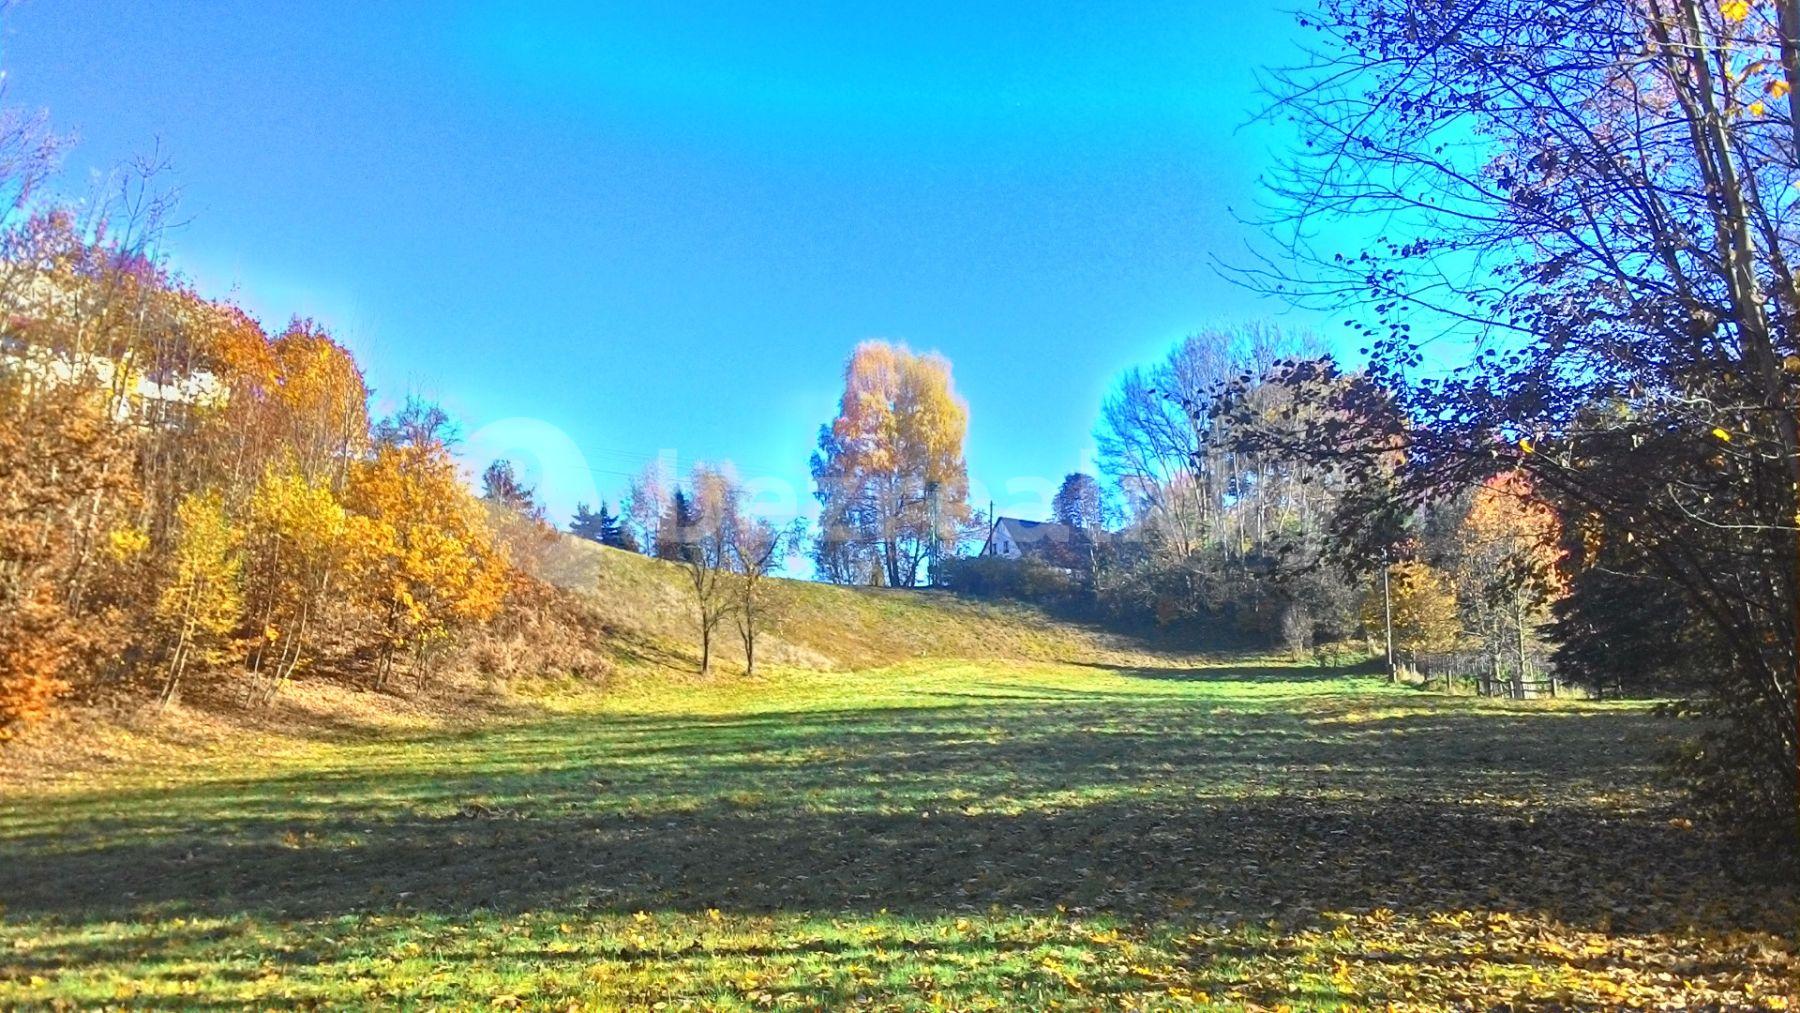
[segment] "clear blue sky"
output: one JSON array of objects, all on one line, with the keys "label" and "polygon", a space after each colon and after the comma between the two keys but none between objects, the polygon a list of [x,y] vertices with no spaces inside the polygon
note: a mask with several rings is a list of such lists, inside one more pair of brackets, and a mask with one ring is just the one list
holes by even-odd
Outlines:
[{"label": "clear blue sky", "polygon": [[535,472],[559,518],[581,497],[616,497],[626,474],[665,449],[687,462],[722,459],[808,494],[806,463],[819,425],[832,415],[844,357],[859,339],[884,336],[947,354],[973,414],[967,456],[975,485],[1014,512],[1033,513],[1031,488],[1088,463],[1098,402],[1118,372],[1204,324],[1283,311],[1217,277],[1210,257],[1240,258],[1250,232],[1231,213],[1250,209],[1271,138],[1242,127],[1255,107],[1253,68],[1290,55],[1291,18],[1253,3],[843,5],[774,8],[759,4],[395,3],[120,3],[116,0],[29,0],[5,16],[3,46],[11,102],[44,107],[80,140],[64,168],[67,189],[158,141],[175,162],[189,224],[169,241],[170,260],[211,296],[232,293],[274,329],[296,312],[320,318],[360,355],[383,406],[412,390],[443,400],[476,438],[471,453],[510,452]]}]

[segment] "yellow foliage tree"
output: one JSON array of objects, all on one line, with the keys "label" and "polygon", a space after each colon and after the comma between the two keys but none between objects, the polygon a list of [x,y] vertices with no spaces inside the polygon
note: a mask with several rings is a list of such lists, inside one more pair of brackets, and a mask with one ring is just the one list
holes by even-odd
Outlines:
[{"label": "yellow foliage tree", "polygon": [[399,653],[409,650],[422,682],[426,649],[459,624],[489,619],[500,607],[508,585],[508,572],[483,508],[458,480],[455,465],[443,443],[389,440],[351,470],[345,500],[354,513],[349,526],[352,556],[361,594],[378,615],[382,650],[375,684],[386,684]]},{"label": "yellow foliage tree", "polygon": [[[354,647],[372,626],[382,630],[384,677],[396,652],[419,654],[458,625],[492,616],[518,584],[481,506],[461,487],[442,441],[423,443],[371,428],[364,380],[350,352],[313,322],[297,319],[273,338],[253,317],[229,303],[210,302],[139,254],[135,239],[84,224],[64,209],[0,223],[0,301],[6,308],[6,347],[0,350],[0,739],[86,686],[117,679],[138,658],[152,659],[166,704],[197,676],[241,651],[249,671],[244,696],[267,701],[322,648]],[[413,436],[449,421],[436,409],[397,421]]]},{"label": "yellow foliage tree", "polygon": [[183,676],[191,662],[210,667],[223,661],[230,650],[229,636],[240,621],[243,603],[240,581],[242,571],[241,534],[226,514],[222,498],[216,491],[188,494],[176,509],[177,532],[171,560],[172,576],[159,597],[154,612],[167,637],[173,642],[160,698],[164,706],[176,697]]},{"label": "yellow foliage tree", "polygon": [[[1393,565],[1388,572],[1389,595],[1395,649],[1409,656],[1451,649],[1456,644],[1460,630],[1457,601],[1451,582],[1445,574],[1423,562],[1405,561]],[[1383,631],[1386,619],[1382,594],[1378,589],[1364,599],[1360,617],[1366,629]]]},{"label": "yellow foliage tree", "polygon": [[[857,346],[847,364],[839,414],[821,433],[819,450],[813,460],[813,473],[823,504],[821,557],[832,563],[834,555],[872,554],[888,586],[911,586],[917,582],[923,561],[953,543],[969,516],[967,470],[963,452],[970,412],[952,382],[950,363],[939,354],[915,354],[902,345],[870,340]],[[862,567],[853,561],[845,568],[852,574]]]},{"label": "yellow foliage tree", "polygon": [[249,587],[252,593],[253,644],[250,655],[250,670],[263,702],[270,702],[303,661],[308,630],[343,568],[348,547],[348,515],[324,480],[306,478],[291,461],[267,469],[252,496],[249,520]]}]

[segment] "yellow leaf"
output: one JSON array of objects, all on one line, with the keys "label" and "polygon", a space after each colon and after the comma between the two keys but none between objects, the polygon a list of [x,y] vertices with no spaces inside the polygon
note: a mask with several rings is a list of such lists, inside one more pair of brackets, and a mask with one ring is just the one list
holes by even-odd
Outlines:
[{"label": "yellow leaf", "polygon": [[1721,12],[1726,20],[1734,23],[1743,21],[1749,15],[1750,5],[1748,0],[1725,0],[1720,7]]},{"label": "yellow leaf", "polygon": [[115,560],[123,561],[140,554],[150,546],[148,534],[136,527],[128,526],[112,530],[108,535],[110,553]]},{"label": "yellow leaf", "polygon": [[1523,437],[1518,441],[1518,445],[1525,454],[1530,454],[1535,452],[1535,447],[1533,441],[1528,437]]},{"label": "yellow leaf", "polygon": [[1765,113],[1766,108],[1763,102],[1759,100],[1751,103],[1748,108],[1751,115],[1760,117]]},{"label": "yellow leaf", "polygon": [[1731,442],[1731,436],[1729,432],[1721,428],[1716,427],[1711,430],[1712,435],[1723,442]]}]

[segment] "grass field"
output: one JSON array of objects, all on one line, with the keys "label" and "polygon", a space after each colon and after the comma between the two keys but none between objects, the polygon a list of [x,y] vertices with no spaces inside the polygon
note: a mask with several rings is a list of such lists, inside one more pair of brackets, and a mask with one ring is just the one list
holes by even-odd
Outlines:
[{"label": "grass field", "polygon": [[1537,1004],[1594,1009],[1683,1003],[1781,1007],[1797,964],[1777,930],[1792,917],[1791,899],[1727,877],[1719,851],[1652,785],[1660,723],[1643,708],[1610,703],[1496,704],[1430,696],[1316,669],[1254,663],[1203,668],[940,661],[851,673],[789,672],[767,682],[640,686],[546,716],[464,733],[327,742],[270,756],[236,755],[0,796],[0,1005],[207,1007],[389,1005],[567,1008],[1129,1008]]}]

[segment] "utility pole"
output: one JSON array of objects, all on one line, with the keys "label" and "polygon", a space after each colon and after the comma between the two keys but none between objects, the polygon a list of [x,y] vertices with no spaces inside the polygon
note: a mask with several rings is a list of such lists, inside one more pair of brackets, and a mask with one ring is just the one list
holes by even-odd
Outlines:
[{"label": "utility pole", "polygon": [[1392,608],[1389,576],[1391,565],[1388,553],[1384,549],[1383,556],[1382,585],[1384,616],[1386,662],[1390,682],[1397,682],[1397,671],[1394,660]]}]

